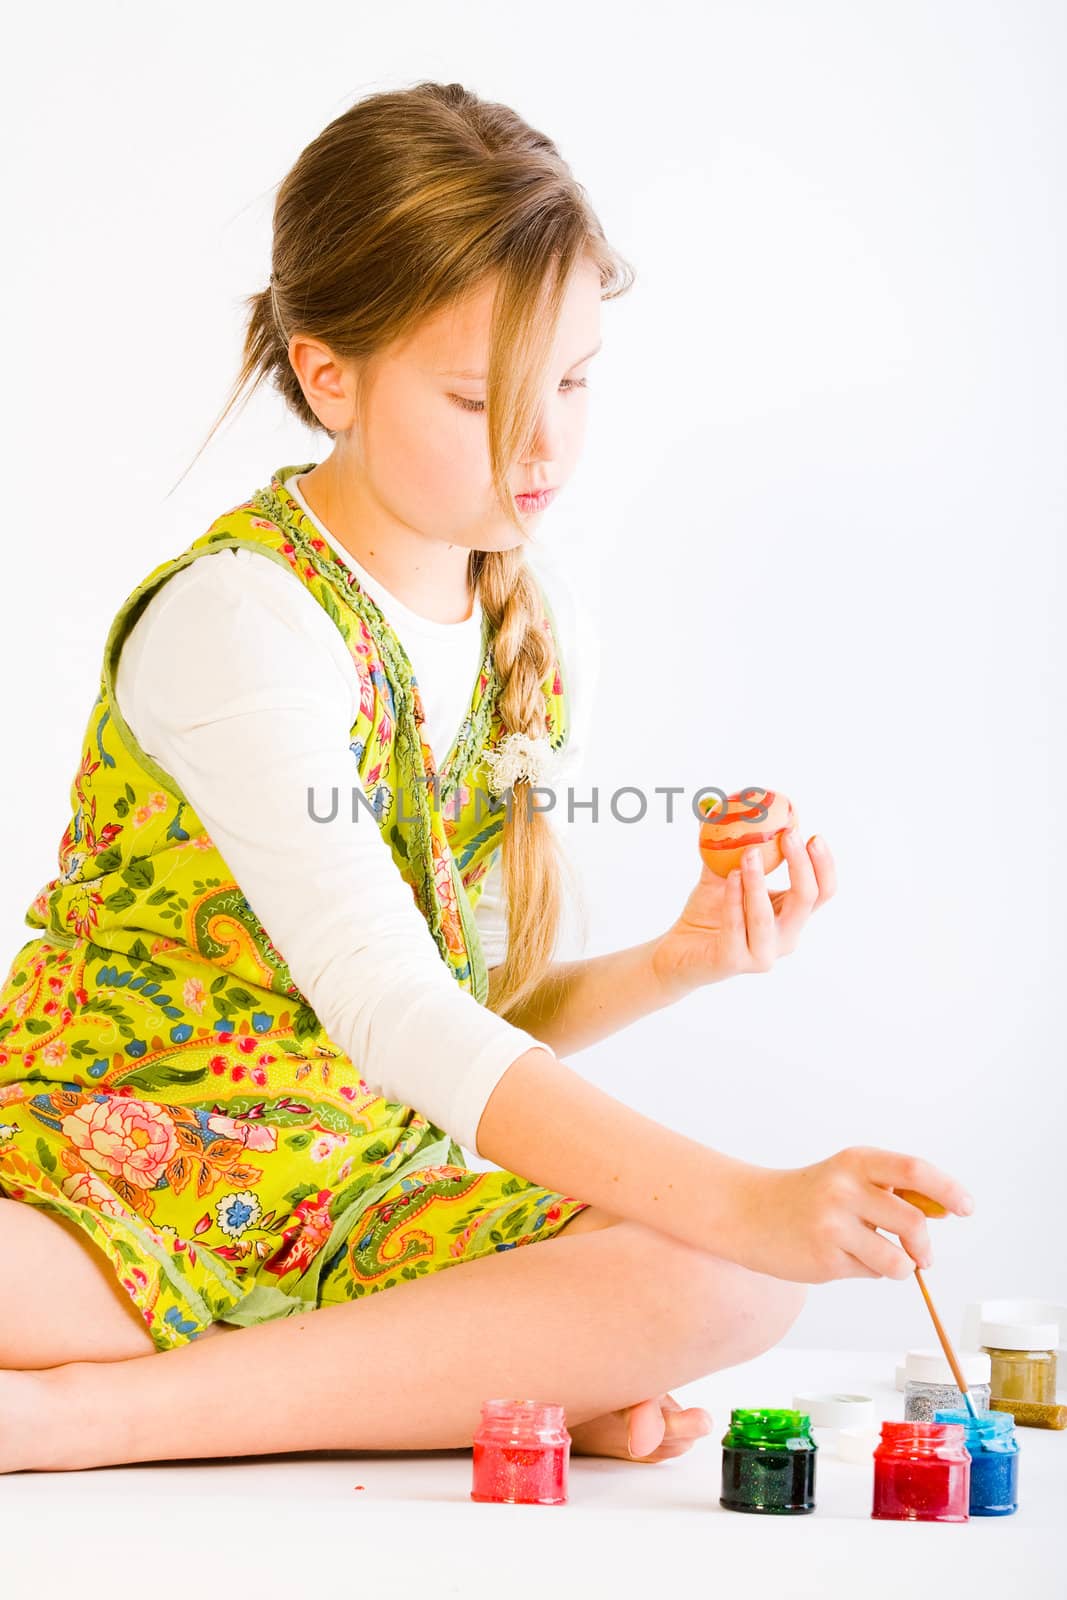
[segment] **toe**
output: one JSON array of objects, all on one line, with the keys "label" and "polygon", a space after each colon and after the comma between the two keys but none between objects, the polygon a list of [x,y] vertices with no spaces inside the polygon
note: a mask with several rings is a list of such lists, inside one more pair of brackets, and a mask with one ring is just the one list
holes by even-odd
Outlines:
[{"label": "toe", "polygon": [[711,1414],[699,1406],[683,1408],[673,1395],[667,1394],[659,1397],[659,1402],[665,1415],[665,1442],[674,1439],[694,1439],[710,1432],[713,1426]]},{"label": "toe", "polygon": [[666,1421],[659,1399],[653,1398],[638,1403],[630,1408],[630,1416],[628,1432],[628,1448],[633,1457],[644,1457],[652,1453],[663,1441]]},{"label": "toe", "polygon": [[684,1410],[680,1409],[667,1415],[666,1422],[666,1436],[690,1439],[704,1436],[712,1431],[713,1424],[711,1415],[701,1407],[692,1407]]},{"label": "toe", "polygon": [[630,1455],[638,1459],[647,1458],[655,1452],[659,1457],[680,1453],[689,1448],[696,1439],[711,1433],[713,1424],[710,1414],[700,1407],[682,1408],[672,1395],[664,1395],[638,1403],[630,1408],[627,1443]]}]

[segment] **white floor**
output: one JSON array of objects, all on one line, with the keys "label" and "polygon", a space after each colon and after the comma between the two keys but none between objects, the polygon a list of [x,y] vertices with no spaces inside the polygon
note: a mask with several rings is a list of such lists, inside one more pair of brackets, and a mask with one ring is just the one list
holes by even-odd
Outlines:
[{"label": "white floor", "polygon": [[893,1386],[898,1354],[781,1349],[675,1392],[684,1404],[703,1404],[713,1413],[714,1431],[683,1458],[653,1465],[573,1458],[567,1506],[486,1506],[470,1501],[470,1452],[277,1456],[0,1477],[0,1594],[36,1600],[137,1593],[149,1600],[219,1594],[236,1581],[241,1596],[464,1596],[539,1597],[657,1596],[665,1587],[710,1595],[739,1594],[917,1600],[956,1592],[995,1597],[1003,1584],[1027,1600],[1063,1600],[1067,1592],[1067,1433],[1020,1428],[1019,1511],[1012,1517],[974,1519],[963,1525],[893,1524],[870,1520],[872,1467],[838,1461],[825,1437],[818,1457],[815,1513],[791,1518],[736,1514],[719,1507],[721,1442],[732,1406],[790,1406],[795,1393],[837,1391],[871,1394],[879,1419],[903,1417],[903,1397]]}]

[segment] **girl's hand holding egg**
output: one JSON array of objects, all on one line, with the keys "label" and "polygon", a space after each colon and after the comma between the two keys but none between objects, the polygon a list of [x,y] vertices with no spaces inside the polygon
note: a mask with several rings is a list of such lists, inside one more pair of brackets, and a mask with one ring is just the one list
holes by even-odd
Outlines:
[{"label": "girl's hand holding egg", "polygon": [[[726,806],[713,798],[701,823],[699,844],[703,863],[702,873],[677,922],[657,943],[652,965],[672,1001],[694,989],[741,973],[769,971],[778,957],[793,952],[811,912],[836,892],[835,866],[829,850],[817,836],[803,844],[788,796],[753,787],[728,797]],[[789,865],[789,889],[768,892],[764,876],[784,860]]]}]

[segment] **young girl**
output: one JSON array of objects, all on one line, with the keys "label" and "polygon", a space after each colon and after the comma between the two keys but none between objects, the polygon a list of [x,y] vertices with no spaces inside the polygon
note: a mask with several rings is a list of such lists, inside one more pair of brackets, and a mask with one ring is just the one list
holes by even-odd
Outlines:
[{"label": "young girl", "polygon": [[[25,915],[32,928],[0,992],[0,1279],[19,1286],[0,1314],[0,1470],[69,1469],[123,1462],[323,1448],[414,1449],[469,1446],[484,1397],[536,1394],[564,1404],[576,1451],[660,1461],[711,1427],[700,1408],[681,1409],[668,1391],[776,1344],[800,1311],[805,1284],[856,1276],[901,1278],[931,1254],[924,1216],[893,1188],[920,1190],[960,1213],[971,1207],[959,1183],[914,1156],[856,1147],[797,1171],[754,1168],[647,1119],[584,1081],[563,1058],[705,984],[772,967],[834,891],[834,861],[819,840],[787,840],[790,890],[768,895],[760,865],[723,883],[706,869],[669,931],[635,947],[581,962],[553,963],[560,911],[558,839],[545,808],[526,803],[572,748],[572,677],[582,632],[576,610],[525,554],[541,504],[522,497],[564,486],[578,459],[601,304],[632,282],[554,144],[512,112],[452,84],[426,83],[360,101],[310,143],[279,189],[269,285],[252,299],[241,388],[270,377],[295,415],[333,440],[326,460],[284,468],[141,582],[115,614],[81,751],[59,866]],[[497,1167],[470,1170],[461,1145]]]}]

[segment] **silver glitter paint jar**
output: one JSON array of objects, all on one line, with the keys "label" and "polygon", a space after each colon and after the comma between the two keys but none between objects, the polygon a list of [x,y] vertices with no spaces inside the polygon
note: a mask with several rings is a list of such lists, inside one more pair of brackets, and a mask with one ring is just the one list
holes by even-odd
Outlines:
[{"label": "silver glitter paint jar", "polygon": [[[913,1350],[908,1352],[905,1366],[904,1421],[934,1422],[936,1410],[963,1409],[966,1403],[942,1351],[938,1350]],[[956,1356],[977,1411],[990,1411],[990,1395],[991,1359],[985,1352],[960,1352]]]}]

